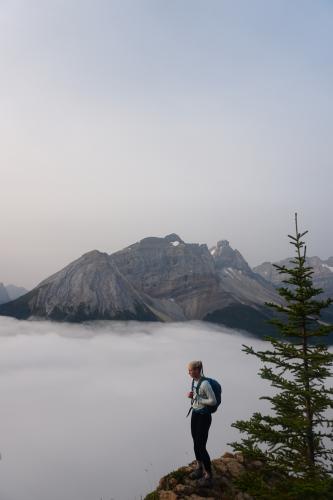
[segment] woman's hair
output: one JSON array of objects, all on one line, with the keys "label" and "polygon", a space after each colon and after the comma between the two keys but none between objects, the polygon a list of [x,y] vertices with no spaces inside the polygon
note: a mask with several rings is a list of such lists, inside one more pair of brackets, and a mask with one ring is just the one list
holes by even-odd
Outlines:
[{"label": "woman's hair", "polygon": [[202,361],[198,360],[194,361],[192,361],[188,364],[188,368],[199,368],[202,373],[203,369]]}]

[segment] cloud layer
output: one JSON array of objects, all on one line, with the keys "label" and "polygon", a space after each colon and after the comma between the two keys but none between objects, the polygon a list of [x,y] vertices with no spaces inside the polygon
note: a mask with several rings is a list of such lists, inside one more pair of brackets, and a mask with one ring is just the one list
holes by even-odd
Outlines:
[{"label": "cloud layer", "polygon": [[219,379],[223,386],[223,408],[214,416],[209,443],[212,458],[227,450],[227,443],[237,436],[230,426],[234,420],[251,414],[258,406],[258,396],[268,391],[257,378],[258,363],[241,352],[241,345],[246,341],[258,346],[260,341],[244,337],[236,332],[198,322],[182,324],[162,324],[99,322],[82,325],[70,325],[47,322],[18,321],[1,317],[0,324],[0,396],[2,403],[2,416],[0,420],[1,450],[2,458],[1,467],[0,496],[4,500],[57,500],[61,498],[75,500],[108,499],[113,498],[118,500],[137,499],[155,487],[160,477],[176,467],[192,461],[193,455],[189,419],[185,418],[189,404],[185,396],[191,383],[185,366],[191,359],[203,359],[206,374]]}]

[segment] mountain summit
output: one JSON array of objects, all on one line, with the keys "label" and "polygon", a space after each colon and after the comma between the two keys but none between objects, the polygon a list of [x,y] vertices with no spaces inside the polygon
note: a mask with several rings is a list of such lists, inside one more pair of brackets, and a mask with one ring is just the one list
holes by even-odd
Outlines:
[{"label": "mountain summit", "polygon": [[216,265],[218,269],[231,267],[230,268],[243,271],[246,273],[250,274],[252,273],[251,269],[248,264],[239,251],[232,248],[227,240],[222,240],[217,243],[218,244],[209,250],[214,258]]}]

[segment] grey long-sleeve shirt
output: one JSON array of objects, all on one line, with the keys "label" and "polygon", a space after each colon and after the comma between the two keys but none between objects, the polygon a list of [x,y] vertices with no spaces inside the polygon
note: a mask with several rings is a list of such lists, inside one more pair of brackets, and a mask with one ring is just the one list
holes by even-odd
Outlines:
[{"label": "grey long-sleeve shirt", "polygon": [[207,380],[203,380],[199,387],[199,392],[196,390],[198,383],[197,381],[194,381],[194,385],[193,389],[194,395],[192,406],[193,410],[198,410],[202,409],[206,406],[213,406],[217,403],[215,395],[213,390],[211,386]]}]

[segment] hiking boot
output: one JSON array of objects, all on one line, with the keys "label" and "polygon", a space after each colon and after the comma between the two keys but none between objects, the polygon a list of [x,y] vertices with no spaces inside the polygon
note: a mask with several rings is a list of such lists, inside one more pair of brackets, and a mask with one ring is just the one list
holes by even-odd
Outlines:
[{"label": "hiking boot", "polygon": [[202,478],[203,474],[203,469],[201,468],[196,468],[189,474],[189,478],[194,480]]},{"label": "hiking boot", "polygon": [[213,486],[212,477],[210,476],[204,476],[199,479],[198,484],[200,487],[211,488]]}]

